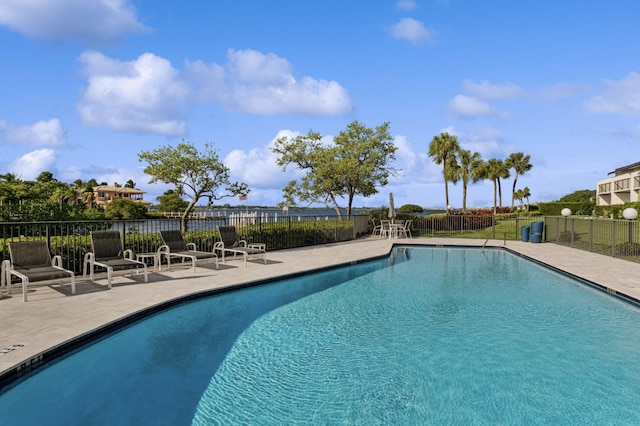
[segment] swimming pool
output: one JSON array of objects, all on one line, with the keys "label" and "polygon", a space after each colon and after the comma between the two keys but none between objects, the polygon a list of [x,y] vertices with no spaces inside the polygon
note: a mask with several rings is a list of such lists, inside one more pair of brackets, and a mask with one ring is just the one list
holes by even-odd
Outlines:
[{"label": "swimming pool", "polygon": [[393,262],[383,259],[226,293],[188,303],[150,317],[69,356],[16,385],[0,396],[3,424],[294,424],[440,424],[444,423],[483,424],[638,424],[640,414],[635,407],[640,395],[640,311],[635,307],[503,250],[440,248],[402,248],[394,250]]}]

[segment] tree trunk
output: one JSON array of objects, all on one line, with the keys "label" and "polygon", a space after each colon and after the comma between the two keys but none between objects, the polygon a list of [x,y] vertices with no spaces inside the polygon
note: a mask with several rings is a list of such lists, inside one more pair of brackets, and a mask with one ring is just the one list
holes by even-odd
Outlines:
[{"label": "tree trunk", "polygon": [[340,220],[342,219],[341,212],[338,204],[334,196],[332,195],[330,195],[330,197],[334,206],[334,210],[335,210],[337,215]]},{"label": "tree trunk", "polygon": [[354,196],[351,192],[349,195],[347,209],[347,219],[351,219],[352,204]]},{"label": "tree trunk", "polygon": [[195,206],[196,201],[192,200],[186,208],[182,215],[181,220],[181,231],[183,234],[187,232],[188,231],[188,227],[189,215],[194,208]]},{"label": "tree trunk", "polygon": [[445,209],[446,207],[446,213],[449,214],[449,197],[448,186],[448,182],[446,178],[445,181],[445,200],[446,204]]},{"label": "tree trunk", "polygon": [[494,188],[494,204],[493,213],[495,217],[497,210],[497,179],[495,179],[493,180]]},{"label": "tree trunk", "polygon": [[511,207],[513,208],[514,207],[515,197],[516,187],[518,174],[516,172],[516,176],[515,174],[512,190],[512,203]]},{"label": "tree trunk", "polygon": [[463,183],[463,192],[462,209],[463,213],[466,213],[467,209],[466,208],[467,188],[467,184],[465,183]]}]

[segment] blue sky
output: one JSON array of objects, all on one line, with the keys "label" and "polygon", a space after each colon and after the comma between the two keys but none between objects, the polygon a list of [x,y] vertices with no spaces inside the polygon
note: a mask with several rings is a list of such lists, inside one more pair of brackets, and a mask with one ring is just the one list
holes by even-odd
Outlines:
[{"label": "blue sky", "polygon": [[[640,161],[640,25],[640,2],[633,0],[602,1],[424,0],[377,1],[363,0],[203,0],[178,2],[166,0],[0,0],[0,173],[11,172],[30,180],[46,169],[65,182],[93,178],[110,183],[133,180],[151,202],[170,187],[148,183],[137,153],[186,140],[201,148],[212,141],[225,165],[231,169],[232,179],[249,184],[249,204],[274,205],[281,201],[281,189],[298,174],[292,170],[281,172],[269,148],[276,138],[318,131],[329,141],[355,119],[372,128],[388,120],[398,151],[394,167],[401,171],[377,196],[355,199],[354,206],[378,207],[387,204],[389,191],[394,193],[396,206],[409,203],[430,207],[445,206],[441,168],[426,155],[432,137],[444,131],[457,135],[462,147],[480,153],[484,159],[501,158],[518,151],[531,155],[532,170],[518,179],[518,188],[529,187],[532,201],[551,201],[576,190],[591,189],[614,168]],[[487,181],[469,186],[468,206],[492,206],[493,185]],[[462,185],[449,186],[452,207],[462,206]],[[503,183],[503,205],[510,205],[511,178]]]}]

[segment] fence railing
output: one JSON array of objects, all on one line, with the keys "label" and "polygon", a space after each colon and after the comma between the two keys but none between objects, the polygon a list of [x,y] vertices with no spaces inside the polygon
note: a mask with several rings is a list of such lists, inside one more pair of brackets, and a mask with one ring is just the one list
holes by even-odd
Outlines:
[{"label": "fence railing", "polygon": [[554,216],[540,217],[516,217],[506,218],[487,216],[475,216],[451,215],[443,217],[436,217],[414,218],[414,228],[413,235],[436,237],[446,237],[484,239],[488,238],[508,240],[521,240],[521,227],[530,226],[533,222],[544,221],[543,241],[568,246],[574,248],[615,257],[640,263],[640,221],[574,217],[570,218]]},{"label": "fence railing", "polygon": [[545,217],[545,241],[592,252],[620,258],[640,263],[640,222],[636,220],[628,220],[562,217],[552,216],[554,217]]},{"label": "fence railing", "polygon": [[412,232],[414,236],[435,237],[446,237],[461,238],[484,239],[488,238],[504,240],[519,240],[521,237],[521,226],[529,226],[534,222],[542,220],[541,217],[535,217],[529,216],[504,218],[491,216],[465,215],[448,215],[450,216],[428,217],[413,217]]},{"label": "fence railing", "polygon": [[[90,232],[94,230],[116,230],[121,232],[125,249],[130,249],[137,253],[155,252],[162,244],[159,231],[180,229],[180,221],[174,218],[144,220],[36,222],[0,222],[0,260],[9,259],[8,242],[46,239],[53,255],[61,255],[64,267],[78,273],[82,273],[84,255],[91,250]],[[268,251],[344,241],[355,239],[356,233],[362,233],[362,221],[366,223],[367,217],[359,217],[348,219],[340,219],[336,216],[311,216],[289,217],[284,216],[277,218],[265,218],[259,217],[244,221],[231,221],[221,218],[189,218],[188,230],[184,235],[186,241],[195,243],[199,250],[211,251],[219,238],[217,230],[218,225],[232,224],[237,227],[239,237],[249,243],[256,242],[265,243]]]}]

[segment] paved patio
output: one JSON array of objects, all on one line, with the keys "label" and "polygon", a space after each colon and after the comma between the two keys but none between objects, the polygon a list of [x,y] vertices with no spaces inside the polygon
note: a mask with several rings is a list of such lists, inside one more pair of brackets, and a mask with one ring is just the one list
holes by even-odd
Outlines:
[{"label": "paved patio", "polygon": [[[199,266],[194,274],[188,264],[174,266],[173,270],[151,273],[147,284],[141,276],[116,276],[111,291],[106,286],[106,275],[96,283],[77,276],[77,295],[70,295],[70,286],[33,286],[30,290],[28,303],[23,303],[21,290],[16,287],[10,297],[4,296],[0,303],[0,375],[38,360],[43,352],[138,311],[173,299],[203,291],[292,274],[387,255],[394,244],[456,245],[481,246],[485,241],[477,240],[437,238],[421,238],[392,240],[370,237],[351,242],[269,252],[267,265],[259,261],[251,261],[243,268],[241,260],[229,260],[216,271],[213,265]],[[609,289],[640,300],[640,264],[547,243],[537,244],[509,241],[490,240],[486,246],[503,247]]]}]

